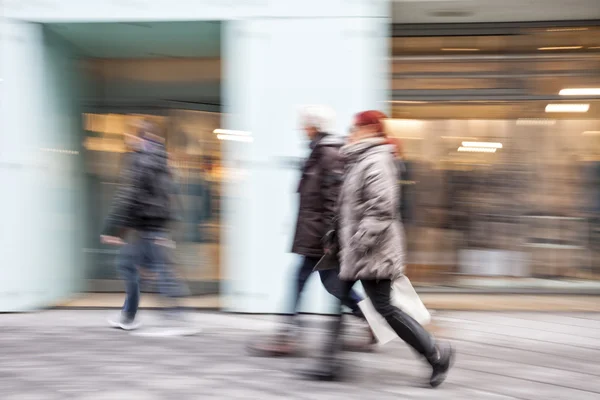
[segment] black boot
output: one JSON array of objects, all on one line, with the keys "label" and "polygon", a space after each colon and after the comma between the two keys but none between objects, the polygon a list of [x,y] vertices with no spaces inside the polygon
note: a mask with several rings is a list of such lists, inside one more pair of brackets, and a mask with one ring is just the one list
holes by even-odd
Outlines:
[{"label": "black boot", "polygon": [[432,367],[432,374],[430,380],[430,385],[435,388],[441,385],[445,380],[449,370],[453,365],[455,357],[455,351],[449,343],[437,344],[435,354],[427,358]]},{"label": "black boot", "polygon": [[342,362],[336,357],[321,357],[316,365],[299,371],[299,374],[306,379],[317,381],[339,381],[343,380],[343,371]]},{"label": "black boot", "polygon": [[333,318],[327,325],[329,329],[327,329],[328,333],[325,341],[323,350],[317,361],[316,366],[299,371],[300,375],[307,379],[322,381],[338,381],[342,380],[342,371],[343,373],[342,361],[340,357],[341,349],[340,342],[342,327],[342,320],[341,313]]}]

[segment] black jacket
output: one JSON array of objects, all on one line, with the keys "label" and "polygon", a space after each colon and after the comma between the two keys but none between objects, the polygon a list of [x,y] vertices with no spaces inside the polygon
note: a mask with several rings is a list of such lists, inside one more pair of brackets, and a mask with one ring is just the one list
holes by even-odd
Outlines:
[{"label": "black jacket", "polygon": [[311,257],[320,257],[324,254],[323,241],[326,233],[334,227],[334,220],[336,216],[336,206],[343,175],[343,162],[339,152],[343,142],[330,135],[322,133],[317,136],[311,144],[311,154],[307,159],[302,170],[302,177],[299,184],[298,190],[300,201],[292,252],[301,255]]},{"label": "black jacket", "polygon": [[130,154],[121,172],[120,185],[114,198],[112,206],[104,227],[103,234],[116,236],[121,235],[123,230],[127,229],[146,230],[164,230],[173,218],[171,199],[174,187],[173,178],[167,163],[167,154],[163,144],[145,139],[141,147]]}]

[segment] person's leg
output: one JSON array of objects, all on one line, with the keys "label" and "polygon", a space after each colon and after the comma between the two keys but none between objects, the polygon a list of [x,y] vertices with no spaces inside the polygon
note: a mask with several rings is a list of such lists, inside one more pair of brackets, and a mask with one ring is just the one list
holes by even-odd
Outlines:
[{"label": "person's leg", "polygon": [[420,354],[426,357],[430,357],[435,351],[435,343],[433,338],[420,324],[407,314],[391,304],[391,280],[361,280],[364,290],[371,300],[376,311],[385,318],[389,325],[396,333],[399,337],[412,347]]},{"label": "person's leg", "polygon": [[355,282],[339,280],[339,297],[340,302],[336,304],[340,307],[337,309],[330,327],[330,333],[327,343],[326,341],[325,353],[326,357],[334,357],[341,347],[342,343],[341,339],[343,331],[342,314],[342,305],[350,302],[349,297]]},{"label": "person's leg", "polygon": [[291,298],[287,306],[287,318],[281,329],[276,333],[275,337],[269,337],[258,341],[254,341],[247,347],[251,354],[263,356],[279,356],[295,354],[298,349],[295,336],[297,319],[296,316],[299,302],[306,283],[313,271],[314,267],[319,260],[308,257],[304,257],[296,273],[291,294]]},{"label": "person's leg", "polygon": [[433,373],[430,381],[431,385],[435,387],[442,383],[453,361],[454,353],[451,347],[437,345],[434,339],[417,321],[401,310],[391,304],[391,286],[392,282],[389,280],[361,280],[364,290],[371,300],[376,311],[384,317],[396,334],[429,362],[433,369]]},{"label": "person's leg", "polygon": [[294,285],[292,293],[292,299],[288,310],[288,314],[294,316],[296,315],[301,296],[305,286],[308,279],[312,273],[314,268],[318,261],[319,260],[311,257],[304,257],[301,264],[297,271],[296,278],[294,281]]},{"label": "person's leg", "polygon": [[352,311],[353,315],[364,319],[358,303],[363,300],[361,296],[352,289],[350,289],[349,293],[344,293],[343,285],[338,276],[339,272],[336,268],[329,270],[325,270],[319,271],[319,275],[326,290],[332,295],[340,300],[344,306],[348,307]]},{"label": "person's leg", "polygon": [[342,347],[341,339],[343,332],[343,327],[341,311],[342,301],[346,301],[355,282],[340,281],[339,293],[342,300],[337,303],[339,310],[332,318],[329,323],[327,335],[324,345],[323,351],[320,353],[318,362],[315,367],[299,371],[304,376],[310,379],[328,381],[340,379],[343,372],[338,355]]},{"label": "person's leg", "polygon": [[136,263],[137,243],[126,243],[120,250],[117,261],[117,267],[120,274],[125,283],[126,299],[123,307],[123,311],[128,318],[134,319],[138,310],[140,296],[139,281],[139,272]]},{"label": "person's leg", "polygon": [[139,245],[138,238],[132,235],[131,240],[122,246],[116,259],[117,269],[118,273],[124,281],[126,294],[126,298],[120,315],[113,319],[108,320],[111,326],[129,330],[135,329],[138,325],[135,321],[138,309],[140,296],[139,279],[139,272],[137,266],[139,258]]},{"label": "person's leg", "polygon": [[159,293],[173,303],[173,308],[176,312],[180,310],[178,302],[180,298],[184,297],[186,293],[184,286],[173,270],[169,258],[169,249],[170,240],[165,232],[147,232],[142,234],[141,242],[143,246],[144,260],[147,266],[156,276]]}]

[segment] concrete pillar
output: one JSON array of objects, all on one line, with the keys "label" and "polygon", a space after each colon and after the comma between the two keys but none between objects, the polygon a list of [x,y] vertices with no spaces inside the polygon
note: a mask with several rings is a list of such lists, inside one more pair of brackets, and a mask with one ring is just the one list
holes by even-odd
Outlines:
[{"label": "concrete pillar", "polygon": [[80,113],[77,107],[77,83],[72,50],[57,38],[45,33],[42,25],[5,19],[0,24],[0,184],[2,188],[0,199],[0,257],[3,272],[0,281],[0,311],[23,311],[50,305],[82,287],[85,264],[82,259],[80,238],[82,218],[80,153],[81,133]]},{"label": "concrete pillar", "polygon": [[[296,189],[300,171],[289,162],[307,156],[308,144],[299,126],[297,112],[300,106],[310,104],[328,104],[337,112],[336,133],[346,135],[353,113],[369,109],[386,109],[388,77],[388,52],[389,24],[387,3],[378,1],[365,2],[362,9],[365,15],[352,17],[262,18],[229,22],[224,25],[224,102],[226,115],[225,128],[251,132],[253,142],[226,142],[226,161],[231,168],[242,167],[246,175],[225,187],[224,213],[223,263],[226,279],[223,296],[225,308],[230,311],[272,313],[285,312],[299,258],[290,254],[297,208]],[[303,299],[303,311],[325,313],[331,310],[330,299],[315,274]]]}]

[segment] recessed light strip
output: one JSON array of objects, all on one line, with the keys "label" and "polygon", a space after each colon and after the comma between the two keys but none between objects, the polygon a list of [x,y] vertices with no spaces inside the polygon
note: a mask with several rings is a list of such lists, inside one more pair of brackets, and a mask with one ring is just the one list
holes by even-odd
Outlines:
[{"label": "recessed light strip", "polygon": [[246,131],[231,130],[225,129],[216,129],[212,132],[218,135],[220,134],[225,135],[248,136],[251,136],[251,133]]},{"label": "recessed light strip", "polygon": [[463,147],[482,148],[489,148],[500,149],[503,147],[502,143],[496,142],[475,142],[463,141],[462,144]]},{"label": "recessed light strip", "polygon": [[590,106],[589,104],[548,104],[545,109],[545,112],[549,113],[553,112],[558,113],[584,113],[588,111]]},{"label": "recessed light strip", "polygon": [[457,149],[458,152],[463,152],[484,153],[495,153],[497,150],[497,148],[483,147],[468,147],[462,146]]},{"label": "recessed light strip", "polygon": [[543,51],[564,50],[574,50],[581,49],[584,47],[582,46],[554,46],[550,47],[542,47],[538,48],[538,50]]},{"label": "recessed light strip", "polygon": [[519,118],[516,122],[517,125],[524,126],[529,126],[542,125],[547,126],[556,124],[556,120],[551,119],[535,118]]},{"label": "recessed light strip", "polygon": [[217,134],[217,138],[220,140],[225,141],[232,141],[245,142],[250,143],[248,142],[253,142],[253,138],[250,136],[233,135],[225,134]]},{"label": "recessed light strip", "polygon": [[560,90],[559,95],[566,96],[600,96],[600,88],[567,88]]},{"label": "recessed light strip", "polygon": [[442,48],[439,50],[443,51],[454,52],[476,52],[481,50],[477,48]]}]

